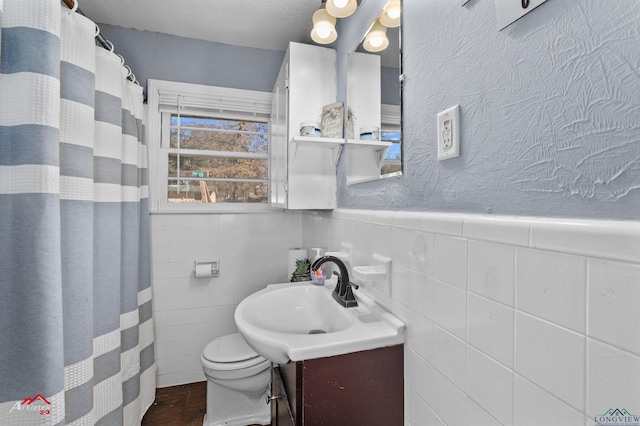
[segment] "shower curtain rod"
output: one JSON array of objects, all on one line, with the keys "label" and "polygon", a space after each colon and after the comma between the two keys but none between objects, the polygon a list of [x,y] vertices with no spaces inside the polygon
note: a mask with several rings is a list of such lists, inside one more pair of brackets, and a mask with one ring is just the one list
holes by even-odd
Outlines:
[{"label": "shower curtain rod", "polygon": [[[113,44],[102,36],[99,32],[96,36],[96,39],[103,48],[107,50],[113,51]],[[77,0],[62,0],[68,8],[73,10]],[[131,71],[129,67],[129,69],[130,75],[127,76],[128,79],[133,82],[138,82],[135,80],[135,76]],[[86,15],[82,12],[80,8],[76,8],[76,12],[86,17]]]}]

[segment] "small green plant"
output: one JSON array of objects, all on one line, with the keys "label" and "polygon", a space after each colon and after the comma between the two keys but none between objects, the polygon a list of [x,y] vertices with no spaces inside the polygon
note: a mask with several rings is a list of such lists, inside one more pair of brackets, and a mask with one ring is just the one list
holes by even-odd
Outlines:
[{"label": "small green plant", "polygon": [[310,281],[311,279],[310,271],[310,267],[311,263],[309,259],[296,259],[296,268],[293,272],[290,279],[291,282]]}]

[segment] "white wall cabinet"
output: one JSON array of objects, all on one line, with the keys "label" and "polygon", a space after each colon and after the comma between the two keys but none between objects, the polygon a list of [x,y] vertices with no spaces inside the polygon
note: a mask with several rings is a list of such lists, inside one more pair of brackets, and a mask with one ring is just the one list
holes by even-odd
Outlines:
[{"label": "white wall cabinet", "polygon": [[270,175],[271,179],[270,202],[273,207],[288,209],[334,209],[336,205],[336,166],[345,140],[320,137],[300,137],[300,122],[320,122],[323,106],[336,102],[337,85],[336,68],[336,51],[328,48],[291,42],[289,46],[273,90],[273,100],[270,147]]}]

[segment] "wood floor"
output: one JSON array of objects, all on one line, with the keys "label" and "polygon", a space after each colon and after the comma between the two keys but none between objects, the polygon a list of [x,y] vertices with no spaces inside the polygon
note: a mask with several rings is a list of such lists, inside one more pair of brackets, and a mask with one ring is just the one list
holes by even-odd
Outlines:
[{"label": "wood floor", "polygon": [[203,419],[206,412],[206,381],[157,389],[155,401],[145,415],[142,421],[142,426],[202,426]]}]

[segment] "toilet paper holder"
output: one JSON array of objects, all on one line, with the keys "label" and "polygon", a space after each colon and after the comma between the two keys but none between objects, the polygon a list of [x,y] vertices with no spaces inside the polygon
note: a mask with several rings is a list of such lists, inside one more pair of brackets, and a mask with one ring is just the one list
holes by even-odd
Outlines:
[{"label": "toilet paper holder", "polygon": [[219,260],[213,260],[211,261],[194,261],[194,266],[193,271],[195,278],[202,278],[219,277]]}]

